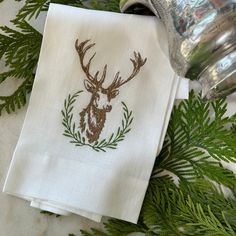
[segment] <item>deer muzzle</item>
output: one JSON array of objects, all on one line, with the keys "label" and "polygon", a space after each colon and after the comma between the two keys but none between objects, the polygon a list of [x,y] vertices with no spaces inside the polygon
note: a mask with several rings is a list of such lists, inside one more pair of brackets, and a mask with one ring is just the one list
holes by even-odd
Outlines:
[{"label": "deer muzzle", "polygon": [[112,106],[110,105],[105,105],[107,106],[103,108],[107,111],[105,112],[110,112],[112,110]]}]

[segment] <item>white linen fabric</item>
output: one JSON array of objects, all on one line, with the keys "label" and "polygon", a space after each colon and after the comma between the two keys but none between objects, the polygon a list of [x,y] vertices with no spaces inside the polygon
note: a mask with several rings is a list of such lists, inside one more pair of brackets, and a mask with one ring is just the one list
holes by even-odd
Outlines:
[{"label": "white linen fabric", "polygon": [[[54,4],[51,4],[48,13],[38,67],[29,105],[22,131],[11,163],[3,191],[9,194],[23,198],[31,202],[31,206],[64,215],[71,213],[79,214],[99,222],[102,216],[109,216],[135,223],[137,222],[155,159],[156,155],[161,149],[174,101],[179,85],[179,79],[174,73],[158,42],[161,36],[158,32],[158,26],[155,17],[130,15],[82,9]],[[118,146],[105,145],[104,150],[95,147],[99,144],[109,143],[112,139]],[[67,132],[63,119],[66,112],[74,116],[67,116]],[[183,97],[188,93],[183,89],[178,96]],[[116,135],[122,131],[123,135],[115,140]],[[90,38],[84,47],[81,43]],[[74,93],[83,90],[72,99]],[[85,49],[88,45],[94,43],[92,47]],[[102,68],[107,64],[107,72]],[[96,56],[90,59],[96,51]],[[67,106],[70,99],[71,106]],[[98,76],[95,71],[100,71]],[[115,76],[119,70],[119,76]],[[75,43],[78,38],[76,49]]]}]

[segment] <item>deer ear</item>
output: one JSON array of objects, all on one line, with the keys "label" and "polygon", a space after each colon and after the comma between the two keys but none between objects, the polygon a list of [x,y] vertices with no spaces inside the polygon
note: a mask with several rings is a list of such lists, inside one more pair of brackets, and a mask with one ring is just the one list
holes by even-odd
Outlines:
[{"label": "deer ear", "polygon": [[119,94],[119,90],[114,90],[113,92],[115,97]]},{"label": "deer ear", "polygon": [[84,80],[84,85],[87,91],[92,93],[93,91],[94,93],[95,87],[90,81],[87,80]]},{"label": "deer ear", "polygon": [[111,98],[115,98],[119,93],[119,90],[113,90],[111,93]]}]

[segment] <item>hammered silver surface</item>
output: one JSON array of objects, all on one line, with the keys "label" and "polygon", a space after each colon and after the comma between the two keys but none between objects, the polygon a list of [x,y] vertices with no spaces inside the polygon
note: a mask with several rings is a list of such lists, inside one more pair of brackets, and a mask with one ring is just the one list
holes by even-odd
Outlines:
[{"label": "hammered silver surface", "polygon": [[[236,0],[123,0],[121,3],[121,10],[123,11],[133,4],[138,3],[143,4],[152,10],[156,16],[160,18],[164,24],[167,31],[169,47],[169,54],[171,65],[178,75],[192,79],[200,79],[205,92],[203,95],[207,97],[207,93],[214,90],[220,97],[236,91],[236,78],[235,57],[225,57],[236,50]],[[203,80],[207,77],[203,76],[208,67],[214,67],[212,74],[208,73],[207,81]],[[230,83],[231,90],[224,90],[225,86],[219,83]],[[222,70],[222,63],[230,66],[231,70]],[[211,87],[209,87],[209,80],[211,80]],[[209,100],[211,98],[208,93]],[[217,97],[216,93],[213,97]]]}]

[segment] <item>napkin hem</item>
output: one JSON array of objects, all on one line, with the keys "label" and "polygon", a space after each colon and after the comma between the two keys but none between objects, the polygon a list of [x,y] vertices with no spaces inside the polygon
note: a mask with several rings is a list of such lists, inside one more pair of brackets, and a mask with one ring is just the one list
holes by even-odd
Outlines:
[{"label": "napkin hem", "polygon": [[[145,194],[148,186],[149,179],[140,179],[120,173],[114,173],[114,171],[101,169],[97,167],[87,166],[86,164],[79,162],[74,162],[73,165],[67,165],[70,160],[62,159],[57,159],[52,157],[48,157],[48,161],[41,165],[36,161],[31,160],[30,164],[31,168],[32,178],[35,179],[35,185],[38,188],[27,189],[27,180],[22,184],[18,183],[17,185],[9,183],[4,190],[4,192],[32,201],[34,199],[39,199],[48,202],[52,202],[55,206],[76,214],[78,214],[78,210],[94,213],[98,215],[112,217],[134,223],[137,223]],[[37,176],[42,172],[47,173],[41,180],[37,180]],[[69,185],[64,180],[67,179],[73,179],[73,184]],[[88,186],[94,186],[93,189],[86,187]],[[55,181],[53,176],[58,176]],[[108,191],[106,186],[111,186]],[[73,166],[73,168],[68,168],[68,166]],[[77,177],[76,173],[81,173]],[[107,196],[103,197],[105,192]],[[65,173],[62,175],[58,174],[60,173]],[[119,175],[119,179],[115,177]],[[107,198],[107,202],[103,200]],[[108,204],[110,207],[106,208]],[[86,184],[84,181],[86,178]]]}]

